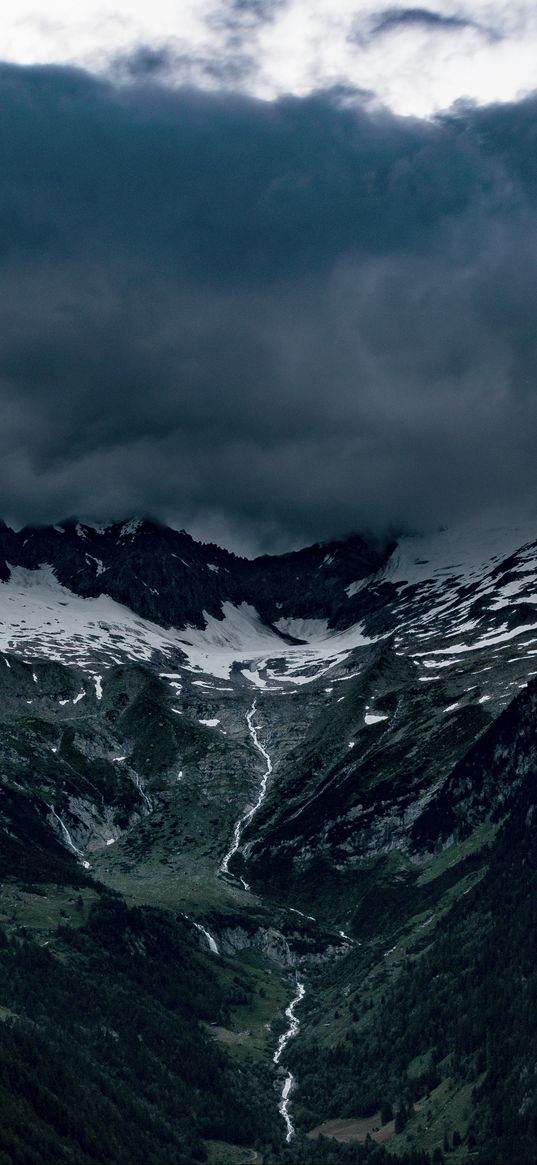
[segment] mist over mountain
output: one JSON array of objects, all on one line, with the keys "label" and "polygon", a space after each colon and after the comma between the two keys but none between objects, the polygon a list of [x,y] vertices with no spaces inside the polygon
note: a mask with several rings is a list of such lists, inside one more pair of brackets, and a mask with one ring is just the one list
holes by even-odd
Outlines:
[{"label": "mist over mountain", "polygon": [[478,108],[463,104],[429,121],[397,116],[357,94],[334,90],[264,102],[244,94],[175,88],[145,76],[118,85],[73,68],[4,66],[0,70],[4,172],[0,201],[0,398],[3,416],[0,479],[4,512],[16,524],[59,521],[68,511],[98,521],[147,512],[208,539],[257,550],[285,549],[363,529],[385,534],[474,518],[492,507],[525,508],[534,504],[535,348],[532,308],[536,293],[533,219],[537,192],[533,143],[536,98]]}]

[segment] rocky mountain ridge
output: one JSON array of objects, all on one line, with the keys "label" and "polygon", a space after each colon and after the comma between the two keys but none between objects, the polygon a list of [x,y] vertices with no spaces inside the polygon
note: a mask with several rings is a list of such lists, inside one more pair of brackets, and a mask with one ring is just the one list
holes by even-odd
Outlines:
[{"label": "rocky mountain ridge", "polygon": [[[85,806],[68,778],[71,835],[80,850],[103,848],[122,839],[126,821],[146,816],[173,787],[177,804],[191,798],[184,820],[206,799],[218,815],[215,844],[225,851],[232,824],[227,818],[256,785],[256,760],[243,764],[251,746],[244,718],[253,697],[259,694],[261,729],[270,739],[275,768],[264,801],[242,839],[254,871],[273,853],[280,873],[290,860],[294,869],[310,867],[320,854],[337,866],[371,854],[400,849],[416,856],[437,844],[422,823],[435,820],[434,806],[441,795],[445,826],[451,770],[537,672],[531,665],[537,653],[537,544],[521,531],[480,532],[481,546],[466,532],[457,546],[450,534],[404,541],[381,552],[357,538],[278,557],[248,561],[150,522],[131,521],[100,529],[69,521],[53,528],[0,532],[0,553],[6,561],[0,591],[0,645],[6,668],[0,674],[7,724],[5,740],[22,731],[25,743],[9,755],[28,754],[28,738],[38,736],[39,776],[32,779],[45,789],[56,780],[65,756],[78,749],[75,768],[102,766],[102,775],[93,782],[100,795]],[[107,798],[120,786],[131,817]],[[140,732],[152,740],[145,752],[135,740]],[[202,774],[215,765],[219,776],[208,781]]]},{"label": "rocky mountain ridge", "polygon": [[357,535],[343,541],[318,545],[284,555],[245,559],[211,544],[198,543],[184,531],[176,531],[150,519],[135,518],[107,525],[88,525],[72,519],[50,527],[27,527],[15,532],[3,523],[0,527],[0,580],[8,581],[11,565],[34,569],[44,564],[52,565],[58,582],[81,597],[96,597],[105,593],[143,617],[165,627],[203,626],[203,611],[221,619],[223,603],[255,603],[263,622],[270,623],[291,613],[295,618],[330,617],[334,603],[346,586],[371,575],[387,560],[392,545],[380,550]]}]

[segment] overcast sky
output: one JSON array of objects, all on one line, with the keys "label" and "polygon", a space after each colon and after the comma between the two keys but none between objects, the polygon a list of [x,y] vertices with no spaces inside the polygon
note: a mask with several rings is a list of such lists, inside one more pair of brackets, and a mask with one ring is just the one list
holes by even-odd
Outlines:
[{"label": "overcast sky", "polygon": [[537,83],[537,7],[532,0],[438,0],[415,5],[368,0],[150,0],[132,0],[121,5],[111,0],[47,0],[45,12],[39,0],[2,0],[3,45],[7,59],[20,63],[67,62],[102,71],[138,53],[154,66],[158,58],[168,83],[191,82],[216,89],[226,85],[268,100],[285,93],[303,96],[318,88],[348,85],[365,89],[399,113],[427,116],[464,97],[483,102],[513,100],[532,92]]},{"label": "overcast sky", "polygon": [[528,3],[473,2],[416,6],[276,0],[184,1],[177,3],[77,5],[50,0],[44,17],[32,3],[4,1],[6,60],[0,68],[0,408],[0,491],[4,515],[14,522],[57,520],[70,513],[100,519],[144,511],[239,549],[281,549],[363,528],[380,533],[478,518],[490,509],[535,509],[537,237],[537,9]]}]

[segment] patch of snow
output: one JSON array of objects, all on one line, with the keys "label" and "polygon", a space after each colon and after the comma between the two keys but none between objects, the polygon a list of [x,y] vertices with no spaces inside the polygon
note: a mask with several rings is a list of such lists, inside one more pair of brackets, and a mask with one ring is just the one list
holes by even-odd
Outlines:
[{"label": "patch of snow", "polygon": [[219,566],[211,563],[208,564],[208,569],[213,572],[219,572]]},{"label": "patch of snow", "polygon": [[371,580],[370,576],[363,579],[357,581],[351,584],[345,588],[345,592],[350,599],[355,595],[360,592],[368,585]]},{"label": "patch of snow", "polygon": [[454,630],[447,632],[446,635],[451,636],[463,634],[473,630],[478,626],[478,622],[473,619],[462,622],[456,622]]},{"label": "patch of snow", "polygon": [[72,702],[73,704],[77,704],[79,701],[85,697],[86,693],[85,691],[82,691],[74,698]]},{"label": "patch of snow", "polygon": [[[445,661],[420,659],[420,663],[427,668],[433,668],[437,669],[440,668],[451,667],[457,664],[458,660],[449,660]],[[416,654],[418,655],[413,658],[419,657],[419,653]]]},{"label": "patch of snow", "polygon": [[478,578],[489,563],[501,561],[526,544],[535,540],[537,533],[537,520],[532,520],[518,526],[512,523],[506,525],[477,528],[468,524],[452,530],[441,530],[432,534],[402,537],[384,569],[384,577],[394,583],[399,582],[414,584],[428,580],[443,580],[461,576],[468,580]]},{"label": "patch of snow", "polygon": [[369,725],[373,724],[389,719],[387,715],[366,711],[364,718],[365,723]]},{"label": "patch of snow", "polygon": [[50,565],[44,565],[35,570],[12,566],[10,580],[0,584],[0,651],[10,650],[78,666],[92,673],[96,656],[107,666],[119,658],[149,662],[156,652],[175,659],[182,654],[181,633],[173,629],[167,631],[155,624],[141,618],[106,595],[86,598],[74,594],[58,582]]},{"label": "patch of snow", "polygon": [[138,518],[133,518],[123,524],[120,533],[120,539],[122,540],[128,537],[134,537],[143,524],[142,520]]},{"label": "patch of snow", "polygon": [[[340,632],[329,628],[326,620],[279,618],[275,630],[264,625],[253,605],[224,603],[221,620],[205,614],[205,628],[166,629],[139,617],[104,594],[96,598],[81,598],[60,585],[51,567],[44,565],[34,571],[12,566],[10,579],[0,585],[0,651],[13,651],[30,658],[38,656],[81,668],[93,675],[97,694],[101,698],[95,673],[126,659],[179,667],[193,674],[191,683],[209,688],[208,679],[228,681],[237,668],[252,687],[270,692],[312,684],[341,666],[352,651],[382,640],[365,637],[360,624]],[[537,623],[498,628],[488,617],[500,607],[525,602],[537,603],[536,523],[529,527],[505,527],[490,531],[461,530],[401,540],[384,569],[376,575],[390,580],[398,590],[396,650],[412,656],[422,670],[434,672],[467,663],[464,657],[470,652],[507,646],[529,656],[528,644],[537,642]],[[493,571],[516,550],[516,558],[507,567],[509,581],[503,582]],[[122,535],[131,536],[141,525],[138,518],[121,526]],[[179,688],[182,674],[177,671],[162,674]],[[354,594],[371,580],[353,582],[346,590]],[[477,598],[482,602],[477,623],[470,608]],[[281,639],[281,633],[303,641],[292,645]],[[420,682],[430,682],[439,676],[419,676]],[[332,683],[352,678],[336,674]]]},{"label": "patch of snow", "polygon": [[225,681],[229,679],[234,664],[243,665],[245,677],[253,686],[275,690],[289,684],[293,687],[310,684],[342,662],[354,648],[372,643],[357,626],[344,631],[331,631],[324,620],[284,621],[284,625],[315,638],[302,645],[287,644],[270,628],[264,625],[253,607],[245,603],[238,606],[225,602],[222,621],[205,613],[206,628],[165,629],[138,616],[106,595],[84,598],[71,592],[59,583],[51,566],[46,564],[33,571],[14,566],[8,582],[0,584],[0,650],[14,650],[81,667],[94,676],[97,695],[101,699],[101,686],[95,676],[95,660],[105,667],[125,658],[148,663],[156,653],[175,662],[179,656],[188,658],[185,670],[199,672],[195,682],[203,682],[203,672]]},{"label": "patch of snow", "polygon": [[102,687],[102,676],[98,675],[95,675],[94,678],[96,697],[98,700],[102,699],[103,690]]},{"label": "patch of snow", "polygon": [[96,565],[96,573],[97,577],[104,573],[107,569],[104,565],[102,561],[96,557],[90,554],[86,554],[86,560],[92,560]]},{"label": "patch of snow", "polygon": [[216,727],[220,723],[220,719],[200,719],[199,722],[201,724],[208,727]]},{"label": "patch of snow", "polygon": [[96,534],[101,535],[105,534],[111,527],[109,524],[96,522],[86,521],[84,525],[87,528],[93,530]]},{"label": "patch of snow", "polygon": [[[436,654],[441,655],[450,654],[454,654],[458,655],[479,650],[492,646],[506,643],[524,634],[537,631],[537,623],[523,625],[508,631],[501,631],[496,634],[492,633],[473,643],[465,643],[453,645],[447,648],[439,648],[437,652],[417,653],[417,656]],[[443,665],[436,663],[428,666],[441,666]],[[534,638],[527,643],[535,642]],[[424,666],[427,666],[424,660]]]},{"label": "patch of snow", "polygon": [[277,629],[283,633],[298,639],[302,639],[307,641],[314,640],[325,637],[328,631],[328,624],[326,619],[300,619],[286,617],[288,618],[280,618],[273,624]]},{"label": "patch of snow", "polygon": [[223,619],[219,620],[204,611],[206,626],[203,630],[188,627],[181,634],[181,645],[189,658],[189,669],[211,674],[217,678],[228,679],[234,663],[245,664],[244,677],[260,689],[272,683],[309,684],[343,661],[354,648],[367,645],[374,641],[366,637],[358,626],[342,631],[331,631],[324,620],[279,620],[278,629],[287,629],[286,633],[303,638],[307,628],[309,635],[316,635],[316,640],[295,646],[283,643],[271,629],[262,623],[255,608],[243,602],[239,607],[227,602],[223,606]]}]

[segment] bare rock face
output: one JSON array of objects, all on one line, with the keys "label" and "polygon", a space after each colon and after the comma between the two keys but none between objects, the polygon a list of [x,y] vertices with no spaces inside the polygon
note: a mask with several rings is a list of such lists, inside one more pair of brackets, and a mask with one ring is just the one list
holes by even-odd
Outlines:
[{"label": "bare rock face", "polygon": [[285,968],[294,966],[296,961],[293,956],[287,941],[281,933],[272,927],[264,928],[258,928],[250,932],[241,926],[226,928],[218,934],[222,953],[233,954],[245,949],[257,950],[279,966]]},{"label": "bare rock face", "polygon": [[264,556],[253,561],[239,557],[212,544],[199,544],[183,531],[175,531],[149,519],[132,519],[105,527],[95,527],[71,520],[54,527],[25,528],[16,532],[0,524],[0,581],[7,581],[14,565],[35,571],[43,562],[52,566],[59,582],[76,594],[87,597],[105,594],[138,614],[165,627],[205,626],[204,612],[221,619],[224,602],[253,604],[266,624],[290,616],[297,618],[327,618],[340,626],[341,607],[353,622],[353,610],[344,588],[377,572],[387,561],[392,545],[377,548],[359,536],[279,556]]}]

